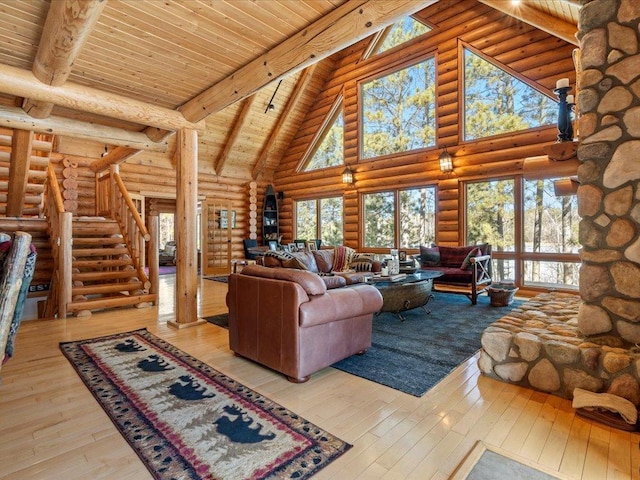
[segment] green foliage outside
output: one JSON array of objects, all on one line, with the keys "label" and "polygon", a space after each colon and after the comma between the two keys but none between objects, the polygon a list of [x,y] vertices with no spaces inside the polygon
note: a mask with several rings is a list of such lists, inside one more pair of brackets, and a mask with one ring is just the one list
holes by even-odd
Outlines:
[{"label": "green foliage outside", "polygon": [[557,121],[557,103],[523,82],[479,56],[466,49],[464,49],[464,139],[469,140],[546,125],[553,124]]},{"label": "green foliage outside", "polygon": [[408,16],[393,25],[387,34],[384,40],[376,50],[376,53],[381,53],[404,43],[408,41],[431,31],[432,29],[428,26],[416,20],[410,16]]},{"label": "green foliage outside", "polygon": [[[399,191],[397,196],[395,191],[380,192],[364,195],[365,214],[364,219],[364,234],[366,247],[381,248],[417,248],[421,245],[427,245],[435,241],[435,187],[424,187]],[[396,226],[395,213],[399,207],[400,223]],[[396,229],[400,238],[396,242]],[[396,205],[396,198],[399,198],[399,206]]]},{"label": "green foliage outside", "polygon": [[[323,245],[341,245],[343,242],[343,199],[340,197],[332,197],[330,198],[316,199],[300,201],[296,202],[296,238],[308,240],[315,239],[321,239]],[[320,214],[318,218],[318,211]]]},{"label": "green foliage outside", "polygon": [[303,170],[310,171],[344,164],[344,149],[343,145],[344,135],[344,124],[342,111],[340,111],[332,125],[327,131],[323,140],[312,158]]},{"label": "green foliage outside", "polygon": [[366,159],[391,154],[405,152],[435,145],[436,114],[435,109],[435,59],[431,57],[417,64],[362,84],[362,128],[361,157]]}]

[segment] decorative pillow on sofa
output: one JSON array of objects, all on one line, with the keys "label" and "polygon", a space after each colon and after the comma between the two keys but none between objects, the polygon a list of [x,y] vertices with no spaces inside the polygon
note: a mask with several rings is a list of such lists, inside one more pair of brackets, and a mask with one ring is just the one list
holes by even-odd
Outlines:
[{"label": "decorative pillow on sofa", "polygon": [[312,251],[318,268],[319,272],[329,273],[333,270],[334,249],[324,249]]},{"label": "decorative pillow on sofa", "polygon": [[420,253],[419,260],[421,267],[435,266],[439,266],[441,258],[440,253],[438,246],[430,247],[420,246]]},{"label": "decorative pillow on sofa", "polygon": [[473,258],[481,255],[481,253],[480,248],[476,247],[469,251],[469,252],[464,259],[460,267],[461,269],[465,270],[469,268],[471,264],[471,258]]},{"label": "decorative pillow on sofa", "polygon": [[452,247],[444,246],[440,246],[441,265],[445,267],[452,268],[460,268],[465,259],[470,252],[477,247],[473,245],[471,246]]},{"label": "decorative pillow on sofa", "polygon": [[355,254],[351,261],[349,265],[349,269],[355,270],[357,272],[372,271],[374,259],[370,256],[366,254]]},{"label": "decorative pillow on sofa", "polygon": [[293,268],[310,271],[314,273],[318,273],[318,269],[315,258],[312,252],[305,251],[301,252],[295,252],[290,254],[293,258],[287,260],[283,260],[282,263],[283,267],[288,268]]},{"label": "decorative pillow on sofa", "polygon": [[336,246],[334,252],[333,267],[333,271],[349,271],[351,262],[356,253],[356,252],[353,248],[345,246]]}]

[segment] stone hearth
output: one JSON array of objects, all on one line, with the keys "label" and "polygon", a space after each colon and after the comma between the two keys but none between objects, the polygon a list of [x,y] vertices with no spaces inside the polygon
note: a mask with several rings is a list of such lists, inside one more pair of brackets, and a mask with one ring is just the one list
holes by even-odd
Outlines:
[{"label": "stone hearth", "polygon": [[625,348],[623,340],[611,336],[585,337],[578,327],[578,314],[582,300],[576,295],[556,292],[540,294],[519,307],[514,309],[486,329],[482,336],[482,348],[478,364],[482,373],[494,378],[571,399],[576,387],[595,392],[606,392],[628,399],[636,405],[640,404],[640,348]]}]

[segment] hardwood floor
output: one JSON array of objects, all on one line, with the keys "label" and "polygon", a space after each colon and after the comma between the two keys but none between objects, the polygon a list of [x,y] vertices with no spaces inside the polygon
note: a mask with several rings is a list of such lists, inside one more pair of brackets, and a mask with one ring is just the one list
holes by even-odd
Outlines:
[{"label": "hardwood floor", "polygon": [[[575,416],[569,401],[480,376],[473,357],[420,399],[331,368],[316,373],[307,384],[291,384],[280,375],[233,355],[228,348],[226,330],[210,324],[175,331],[165,323],[174,316],[174,276],[161,276],[160,306],[144,309],[131,309],[95,314],[89,318],[74,318],[23,322],[18,335],[15,356],[0,370],[0,479],[151,479],[150,474],[115,428],[58,349],[58,342],[92,337],[144,327],[173,344],[354,445],[350,451],[313,477],[319,479],[446,479],[479,440],[571,478],[596,479],[638,479],[640,463],[639,434],[612,429]],[[226,284],[202,279],[198,307],[201,316],[225,313]]]}]

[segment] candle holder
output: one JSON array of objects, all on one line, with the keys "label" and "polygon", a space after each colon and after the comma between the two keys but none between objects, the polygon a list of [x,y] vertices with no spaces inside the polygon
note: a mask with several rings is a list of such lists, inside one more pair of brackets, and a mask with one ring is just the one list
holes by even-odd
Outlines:
[{"label": "candle holder", "polygon": [[554,89],[554,93],[556,93],[559,99],[558,108],[558,114],[557,127],[558,129],[557,142],[562,142],[573,141],[573,131],[571,119],[571,109],[567,101],[567,93],[572,89],[568,85]]}]

